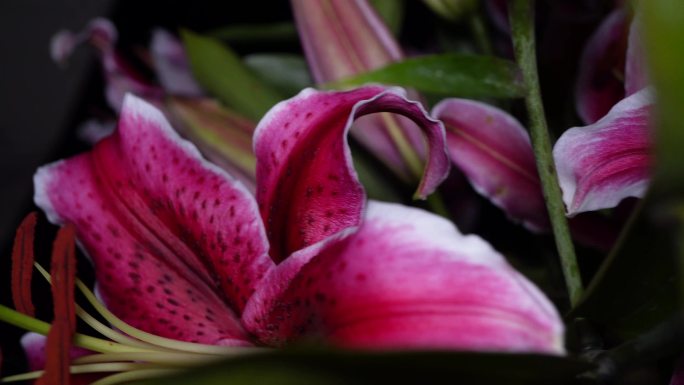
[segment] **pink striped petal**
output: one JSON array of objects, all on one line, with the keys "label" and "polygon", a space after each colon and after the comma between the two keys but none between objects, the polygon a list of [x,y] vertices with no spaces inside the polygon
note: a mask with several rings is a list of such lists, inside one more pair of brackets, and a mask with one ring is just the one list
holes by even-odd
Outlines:
[{"label": "pink striped petal", "polygon": [[383,66],[403,58],[403,54],[398,44],[382,20],[369,3],[363,0],[334,0],[322,2],[313,2],[305,0],[291,0],[294,15],[310,69],[316,82],[324,82],[340,79]]},{"label": "pink striped petal", "polygon": [[601,24],[588,41],[581,58],[576,93],[576,102],[579,116],[587,124],[593,123],[601,118],[619,101],[625,97],[623,81],[625,64],[625,55],[627,43],[628,17],[627,12],[623,9],[616,9]]},{"label": "pink striped petal", "polygon": [[446,152],[444,130],[441,123],[430,118],[420,104],[406,100],[400,88],[386,89],[379,86],[368,86],[345,92],[321,92],[310,89],[305,90],[295,97],[276,105],[259,123],[254,136],[254,147],[257,160],[257,199],[271,244],[271,256],[277,261],[281,261],[294,251],[315,243],[339,231],[359,224],[365,200],[365,194],[354,170],[346,137],[354,118],[378,112],[391,112],[403,115],[413,120],[425,133],[430,151],[425,173],[416,194],[423,199],[445,179],[450,166]]},{"label": "pink striped petal", "polygon": [[614,207],[625,197],[642,197],[648,185],[649,171],[652,155],[650,151],[651,143],[649,132],[649,117],[653,104],[653,99],[650,89],[646,88],[616,104],[604,118],[589,126],[571,128],[563,134],[556,144],[553,151],[564,200],[569,216],[581,212]]},{"label": "pink striped petal", "polygon": [[[463,236],[450,222],[424,211],[395,204],[369,202],[366,218],[357,233],[326,243],[315,255],[295,255],[273,270],[246,308],[243,318],[245,326],[265,344],[279,345],[299,339],[319,338],[336,345],[377,349],[390,348],[436,348],[490,351],[534,352],[562,354],[563,325],[555,309],[539,290],[507,264],[504,258],[477,236]],[[293,275],[291,281],[281,279]]]},{"label": "pink striped petal", "polygon": [[[292,0],[291,2],[303,48],[314,79],[318,83],[335,81],[378,68],[402,59],[404,55],[398,43],[380,17],[366,0],[343,0],[321,1]],[[422,158],[425,154],[424,145],[413,123],[408,120],[384,114],[362,119],[354,125],[351,132],[354,137],[402,179],[412,180],[414,176],[407,163],[406,157]],[[409,99],[419,100],[419,96],[414,92],[409,91]]]},{"label": "pink striped petal", "polygon": [[191,71],[187,55],[183,46],[179,40],[173,35],[167,31],[162,29],[156,29],[153,33],[152,39],[150,45],[150,50],[158,78],[160,83],[167,93],[182,96],[196,97],[203,96],[204,92],[194,78]]},{"label": "pink striped petal", "polygon": [[112,311],[133,325],[156,334],[176,339],[209,343],[245,344],[247,339],[236,317],[262,277],[273,264],[267,255],[268,245],[255,201],[242,185],[217,167],[203,160],[194,146],[178,136],[158,110],[134,96],[127,96],[117,130],[112,136],[99,142],[92,151],[40,168],[34,178],[36,204],[44,210],[53,223],[74,223],[81,244],[93,260],[102,298]]},{"label": "pink striped petal", "polygon": [[476,101],[452,98],[443,100],[432,110],[432,115],[444,122],[447,135],[447,145],[452,161],[468,178],[476,191],[489,199],[497,206],[501,208],[515,221],[520,221],[528,228],[539,231],[548,229],[549,224],[534,157],[528,133],[516,119],[498,108]]}]

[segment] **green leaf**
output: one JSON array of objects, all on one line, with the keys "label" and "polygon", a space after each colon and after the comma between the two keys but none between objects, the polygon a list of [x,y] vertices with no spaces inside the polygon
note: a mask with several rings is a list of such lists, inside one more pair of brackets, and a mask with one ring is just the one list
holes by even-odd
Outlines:
[{"label": "green leaf", "polygon": [[589,364],[572,359],[554,356],[453,352],[390,352],[314,350],[281,350],[270,353],[238,357],[183,374],[144,383],[169,385],[190,383],[200,385],[223,384],[322,384],[413,384],[436,383],[483,384],[537,384],[568,383],[575,376],[592,368]]},{"label": "green leaf", "polygon": [[304,88],[312,86],[313,82],[310,76],[308,67],[305,60],[302,56],[293,54],[255,54],[247,55],[244,59],[245,64],[264,82],[284,95],[288,96],[293,96]]},{"label": "green leaf", "polygon": [[403,0],[370,0],[370,3],[382,18],[387,26],[396,37],[398,35],[403,21],[404,15],[405,4]]},{"label": "green leaf", "polygon": [[391,64],[386,67],[333,83],[327,86],[344,88],[374,82],[411,87],[423,92],[438,94],[445,96],[455,96],[481,98],[489,97],[496,98],[512,98],[524,96],[524,89],[518,67],[512,62],[494,57],[486,56],[455,54],[444,54],[413,58]]},{"label": "green leaf", "polygon": [[245,66],[238,56],[225,45],[213,38],[205,37],[190,31],[184,30],[181,35],[190,60],[193,73],[198,82],[208,91],[219,99],[223,103],[248,117],[257,120],[272,106],[284,98],[280,95],[263,84],[260,79]]},{"label": "green leaf", "polygon": [[257,24],[236,24],[216,29],[207,33],[208,36],[234,44],[251,44],[267,42],[272,43],[277,43],[298,42],[299,39],[295,25],[291,22],[279,22],[281,23]]}]

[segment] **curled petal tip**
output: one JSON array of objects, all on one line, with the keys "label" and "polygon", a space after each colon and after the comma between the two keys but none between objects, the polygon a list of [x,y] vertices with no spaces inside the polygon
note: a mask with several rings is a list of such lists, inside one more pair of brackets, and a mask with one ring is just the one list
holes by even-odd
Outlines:
[{"label": "curled petal tip", "polygon": [[429,149],[426,171],[419,187],[419,196],[428,195],[445,177],[449,168],[443,125],[429,117],[421,106],[404,98],[401,90],[396,88],[388,90],[380,86],[371,85],[344,92],[331,91],[325,92],[306,89],[296,96],[273,107],[260,122],[254,134],[254,148],[257,159],[257,198],[272,246],[272,256],[277,260],[283,259],[296,250],[306,247],[345,228],[358,225],[366,197],[355,173],[347,140],[347,134],[355,118],[379,112],[389,112],[402,115],[414,121],[426,136]]},{"label": "curled petal tip", "polygon": [[615,207],[625,197],[643,197],[649,182],[651,155],[651,141],[649,131],[649,118],[653,103],[653,94],[648,87],[617,103],[604,118],[589,126],[571,128],[562,135],[554,147],[553,153],[557,168],[559,180],[568,214],[572,216],[581,212]]}]

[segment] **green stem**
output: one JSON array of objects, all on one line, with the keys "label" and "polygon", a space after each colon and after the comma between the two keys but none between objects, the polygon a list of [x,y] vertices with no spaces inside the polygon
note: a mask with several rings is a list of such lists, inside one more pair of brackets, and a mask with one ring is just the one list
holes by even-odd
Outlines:
[{"label": "green stem", "polygon": [[[38,333],[43,335],[47,335],[50,328],[50,324],[28,316],[3,305],[0,305],[0,320],[28,331]],[[139,348],[131,346],[127,346],[114,342],[76,333],[74,336],[74,344],[87,349],[102,353],[129,352],[150,352],[151,350]]]},{"label": "green stem", "polygon": [[547,209],[549,213],[551,223],[571,305],[577,304],[582,294],[583,289],[578,265],[566,217],[560,188],[558,184],[549,135],[542,102],[536,63],[533,0],[512,0],[509,4],[509,11],[515,56],[522,72],[524,83],[526,87],[526,104],[528,112],[531,138]]},{"label": "green stem", "polygon": [[90,385],[111,385],[123,383],[127,383],[140,380],[146,380],[166,376],[170,376],[179,372],[177,369],[151,368],[153,369],[143,369],[114,374],[94,382]]}]

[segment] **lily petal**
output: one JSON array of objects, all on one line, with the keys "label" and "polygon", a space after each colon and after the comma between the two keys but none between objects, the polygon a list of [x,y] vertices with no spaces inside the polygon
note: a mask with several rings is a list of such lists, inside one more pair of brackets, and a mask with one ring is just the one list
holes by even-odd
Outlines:
[{"label": "lily petal", "polygon": [[480,102],[463,99],[452,98],[441,101],[432,111],[432,116],[444,122],[447,135],[447,144],[449,153],[453,162],[468,178],[474,189],[500,207],[515,221],[520,221],[528,228],[537,231],[548,230],[549,223],[538,175],[534,156],[528,133],[516,119],[500,109]]},{"label": "lily petal", "polygon": [[[366,0],[342,0],[320,1],[292,0],[291,3],[303,49],[314,79],[318,84],[334,81],[372,70],[402,59],[404,56],[398,43],[381,18]],[[384,114],[359,120],[352,129],[352,135],[401,178],[408,181],[413,180],[415,176],[415,167],[412,163],[419,162],[425,155],[424,144],[410,120]],[[409,91],[409,99],[415,100],[421,99],[417,93]]]},{"label": "lily petal", "polygon": [[614,106],[606,116],[594,124],[584,127],[575,127],[568,130],[560,137],[553,150],[564,201],[569,215],[582,212],[614,207],[625,197],[642,197],[648,185],[649,171],[652,155],[650,151],[651,143],[649,132],[649,117],[653,104],[652,90],[646,88],[626,98]]},{"label": "lily petal", "polygon": [[117,112],[121,110],[124,97],[127,93],[133,93],[154,102],[160,102],[163,97],[163,90],[152,84],[129,65],[116,50],[115,45],[119,33],[109,19],[97,18],[92,20],[84,30],[77,33],[66,31],[60,31],[51,40],[51,57],[57,62],[63,64],[80,44],[89,43],[97,49],[106,83],[106,97],[110,107]]},{"label": "lily petal", "polygon": [[222,170],[202,159],[197,149],[174,132],[160,111],[135,96],[127,96],[117,130],[112,136],[99,142],[92,151],[40,168],[34,178],[36,204],[44,210],[53,223],[75,223],[79,241],[93,260],[102,298],[113,312],[134,326],[159,335],[181,340],[208,343],[245,344],[247,339],[233,312],[239,312],[261,278],[274,265],[267,255],[268,245],[255,201],[246,189]]},{"label": "lily petal", "polygon": [[66,30],[62,30],[53,36],[50,43],[50,53],[52,60],[63,65],[73,53],[74,50],[82,43],[89,42],[95,46],[109,49],[113,46],[118,37],[118,32],[112,23],[108,19],[102,18],[96,18],[91,20],[83,31],[76,33]]},{"label": "lily petal", "polygon": [[323,92],[307,89],[296,96],[273,107],[259,123],[254,136],[254,147],[257,160],[257,199],[271,244],[271,257],[278,262],[296,250],[306,247],[342,230],[359,224],[365,200],[365,194],[354,169],[347,140],[347,134],[354,118],[378,112],[393,112],[410,118],[424,131],[429,148],[429,156],[425,172],[416,194],[424,199],[447,177],[449,162],[446,152],[444,128],[441,123],[430,118],[419,103],[406,100],[401,89],[367,86],[346,92]]},{"label": "lily petal", "polygon": [[[436,348],[490,351],[536,352],[562,354],[563,325],[557,312],[541,292],[505,262],[504,258],[479,237],[462,235],[450,222],[424,211],[395,204],[369,202],[366,218],[357,233],[328,242],[317,254],[294,255],[273,270],[247,307],[242,322],[264,343],[280,345],[291,340],[324,336],[325,340],[340,346],[371,348]],[[282,277],[294,276],[284,284]]]},{"label": "lily petal", "polygon": [[150,45],[150,51],[156,70],[159,81],[167,93],[181,96],[194,97],[204,96],[204,93],[199,85],[193,77],[187,55],[183,46],[177,38],[167,31],[162,29],[156,29],[153,33],[152,39]]},{"label": "lily petal", "polygon": [[345,78],[367,70],[377,68],[401,59],[403,54],[398,44],[380,17],[367,1],[360,0],[346,1],[334,0],[314,3],[304,0],[291,0],[293,11],[308,63],[316,81],[323,82]]},{"label": "lily petal", "polygon": [[625,53],[627,46],[628,15],[624,9],[620,8],[610,13],[589,39],[581,58],[576,93],[576,103],[579,116],[587,124],[593,123],[601,118],[619,101],[625,97],[624,84]]},{"label": "lily petal", "polygon": [[650,83],[648,77],[645,52],[641,38],[643,35],[641,31],[641,20],[638,13],[632,21],[629,31],[628,42],[626,54],[625,75],[625,92],[627,96],[631,95],[645,87]]}]

